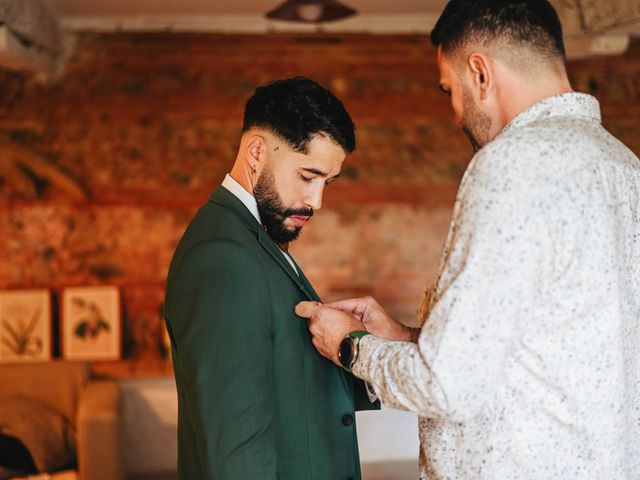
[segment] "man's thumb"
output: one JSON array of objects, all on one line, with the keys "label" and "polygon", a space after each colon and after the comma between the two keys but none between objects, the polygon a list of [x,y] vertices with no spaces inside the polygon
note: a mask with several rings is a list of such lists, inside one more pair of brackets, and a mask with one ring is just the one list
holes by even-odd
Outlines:
[{"label": "man's thumb", "polygon": [[318,307],[318,303],[310,301],[304,301],[297,304],[295,308],[295,313],[299,316],[305,318],[310,318]]}]

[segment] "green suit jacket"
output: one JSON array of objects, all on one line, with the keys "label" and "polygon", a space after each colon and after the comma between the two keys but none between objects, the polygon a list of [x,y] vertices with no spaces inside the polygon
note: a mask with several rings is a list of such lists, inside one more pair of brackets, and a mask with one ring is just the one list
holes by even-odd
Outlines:
[{"label": "green suit jacket", "polygon": [[239,199],[223,187],[219,187],[195,216],[177,247],[168,276],[164,313],[171,341],[179,408],[178,431],[178,466],[180,478],[184,480],[210,479],[249,480],[287,479],[298,480],[360,479],[360,471],[354,410],[380,408],[370,402],[363,383],[319,355],[312,345],[306,321],[295,315],[294,306],[302,300],[320,300],[298,266],[298,277],[282,253]]}]

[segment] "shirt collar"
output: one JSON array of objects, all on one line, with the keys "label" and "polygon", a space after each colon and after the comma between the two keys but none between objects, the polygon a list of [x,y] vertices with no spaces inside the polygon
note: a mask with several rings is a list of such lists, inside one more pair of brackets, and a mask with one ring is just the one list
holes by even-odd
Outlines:
[{"label": "shirt collar", "polygon": [[593,96],[581,93],[571,92],[546,98],[530,107],[512,119],[510,123],[501,130],[501,134],[547,118],[561,116],[574,117],[580,117],[586,120],[601,122],[601,116],[599,103]]},{"label": "shirt collar", "polygon": [[225,188],[240,200],[260,224],[262,224],[257,206],[257,203],[253,195],[252,195],[239,184],[230,174],[226,174],[221,186]]}]

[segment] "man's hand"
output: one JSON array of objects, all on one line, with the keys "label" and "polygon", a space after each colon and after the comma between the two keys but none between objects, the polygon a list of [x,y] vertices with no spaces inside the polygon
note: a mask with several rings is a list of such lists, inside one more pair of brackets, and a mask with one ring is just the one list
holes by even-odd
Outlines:
[{"label": "man's hand", "polygon": [[338,350],[341,342],[350,332],[360,330],[367,330],[362,322],[352,314],[348,313],[313,302],[300,302],[295,309],[296,314],[301,317],[309,319],[308,327],[312,337],[312,342],[319,353],[339,366],[341,366],[338,356]]},{"label": "man's hand", "polygon": [[335,302],[326,304],[325,306],[340,310],[346,313],[353,315],[362,321],[367,331],[379,337],[390,340],[407,341],[412,341],[412,330],[391,318],[377,302],[376,300],[369,296],[360,298],[350,299]]}]

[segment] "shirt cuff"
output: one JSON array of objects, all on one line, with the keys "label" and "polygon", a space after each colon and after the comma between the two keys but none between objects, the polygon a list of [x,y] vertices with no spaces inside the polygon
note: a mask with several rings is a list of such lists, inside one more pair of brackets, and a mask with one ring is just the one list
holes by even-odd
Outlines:
[{"label": "shirt cuff", "polygon": [[369,400],[372,404],[376,402],[378,400],[378,396],[374,388],[370,383],[366,382],[364,382],[367,395]]},{"label": "shirt cuff", "polygon": [[358,345],[358,356],[351,369],[353,374],[364,381],[368,384],[372,384],[372,379],[370,375],[369,368],[372,358],[377,347],[387,341],[372,334],[368,334],[360,338]]}]

